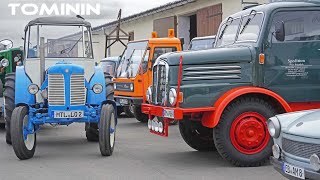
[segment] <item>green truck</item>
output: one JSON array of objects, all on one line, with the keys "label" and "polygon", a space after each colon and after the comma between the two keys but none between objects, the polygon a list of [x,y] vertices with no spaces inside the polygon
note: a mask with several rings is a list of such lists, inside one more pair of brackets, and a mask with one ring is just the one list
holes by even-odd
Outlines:
[{"label": "green truck", "polygon": [[6,39],[1,41],[0,42],[0,107],[1,105],[0,112],[0,127],[3,129],[5,125],[5,121],[3,117],[3,113],[4,109],[3,104],[3,98],[4,84],[5,75],[9,73],[15,72],[16,68],[16,66],[18,66],[22,64],[23,56],[23,52],[22,48],[12,48],[13,44],[11,40]]},{"label": "green truck", "polygon": [[[200,51],[171,53],[158,58],[153,68],[154,73],[152,86],[148,89],[145,102],[142,106],[142,111],[149,116],[148,127],[152,133],[162,136],[168,136],[168,121],[172,119],[179,120],[179,128],[184,141],[191,147],[199,151],[210,151],[217,150],[222,157],[236,166],[259,166],[268,161],[272,152],[271,148],[273,144],[267,129],[267,119],[277,114],[320,107],[320,3],[311,2],[276,2],[253,7],[232,15],[222,22],[217,35],[214,49]],[[163,118],[162,122],[158,120],[157,116]]]}]

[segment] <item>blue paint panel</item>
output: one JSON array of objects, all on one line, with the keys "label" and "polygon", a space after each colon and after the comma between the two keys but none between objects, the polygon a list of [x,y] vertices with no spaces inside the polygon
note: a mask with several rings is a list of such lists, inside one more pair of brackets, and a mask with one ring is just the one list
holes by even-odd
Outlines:
[{"label": "blue paint panel", "polygon": [[[48,74],[65,74],[63,75],[68,74],[84,74],[84,68],[78,65],[73,64],[69,63],[62,62],[58,63],[54,66],[50,67],[48,70]],[[66,69],[68,69],[68,72],[66,72]]]},{"label": "blue paint panel", "polygon": [[35,96],[30,94],[28,91],[28,86],[32,83],[28,76],[26,75],[25,71],[24,66],[17,66],[16,69],[15,89],[15,105],[20,104],[26,104],[31,105],[35,104]]},{"label": "blue paint panel", "polygon": [[[95,73],[91,79],[89,83],[89,87],[87,92],[87,103],[91,105],[101,105],[104,100],[105,102],[106,98],[106,85],[105,80],[104,73],[101,67],[95,67]],[[101,84],[103,88],[103,92],[100,94],[95,94],[92,90],[92,89],[95,84]]]}]

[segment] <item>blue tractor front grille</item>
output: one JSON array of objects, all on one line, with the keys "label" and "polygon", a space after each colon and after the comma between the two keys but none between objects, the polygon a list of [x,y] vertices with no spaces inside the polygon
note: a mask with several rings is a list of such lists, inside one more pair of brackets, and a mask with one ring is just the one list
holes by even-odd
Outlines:
[{"label": "blue tractor front grille", "polygon": [[[70,81],[65,79],[65,76],[62,74],[49,74],[48,77],[48,101],[49,105],[54,106],[62,106],[66,105],[66,102],[70,102],[70,105],[73,106],[85,105],[86,100],[86,96],[85,79],[83,74],[72,74],[70,77]],[[66,99],[66,90],[70,88],[70,99]],[[65,83],[70,82],[70,85]]]}]

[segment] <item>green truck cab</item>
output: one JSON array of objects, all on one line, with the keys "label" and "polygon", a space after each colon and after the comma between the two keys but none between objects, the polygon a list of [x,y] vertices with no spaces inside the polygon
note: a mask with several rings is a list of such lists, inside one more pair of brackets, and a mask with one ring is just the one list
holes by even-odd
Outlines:
[{"label": "green truck cab", "polygon": [[2,108],[3,104],[3,98],[4,84],[5,76],[6,74],[15,72],[16,68],[16,66],[22,65],[23,55],[23,51],[19,48],[12,48],[13,44],[11,40],[6,39],[0,41],[0,127],[4,127],[5,125],[5,121],[3,117],[3,109],[5,108]]},{"label": "green truck cab", "polygon": [[[274,115],[294,111],[320,108],[320,4],[312,2],[275,2],[250,8],[232,15],[222,22],[217,35],[214,49],[198,51],[171,53],[158,58],[153,68],[153,82],[147,91],[145,102],[142,106],[142,112],[149,115],[148,127],[152,133],[162,136],[168,136],[168,121],[172,119],[179,120],[179,128],[184,141],[191,147],[199,151],[217,150],[222,157],[234,165],[243,167],[264,165],[269,159],[273,142],[268,132],[266,120]],[[158,117],[164,117],[159,122]]]}]

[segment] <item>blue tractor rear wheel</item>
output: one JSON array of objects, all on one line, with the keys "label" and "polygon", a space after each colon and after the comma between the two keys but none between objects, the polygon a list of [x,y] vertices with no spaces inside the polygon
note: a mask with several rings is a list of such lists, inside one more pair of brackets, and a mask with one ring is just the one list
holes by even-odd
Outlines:
[{"label": "blue tractor rear wheel", "polygon": [[12,113],[15,107],[15,73],[7,73],[5,77],[5,82],[4,101],[4,117],[6,125],[6,143],[10,145],[12,144],[11,139],[10,125]]},{"label": "blue tractor rear wheel", "polygon": [[11,119],[11,127],[12,145],[15,153],[17,157],[21,160],[26,160],[32,158],[34,155],[36,147],[36,133],[30,134],[27,133],[27,129],[29,120],[28,113],[28,108],[24,106],[19,106],[21,107],[16,107],[13,111]]},{"label": "blue tractor rear wheel", "polygon": [[99,135],[99,143],[100,151],[102,156],[111,156],[113,152],[115,143],[116,127],[117,122],[116,121],[116,115],[114,106],[110,104],[106,104],[105,106],[104,104],[101,110],[101,114],[99,126],[100,126]]}]

